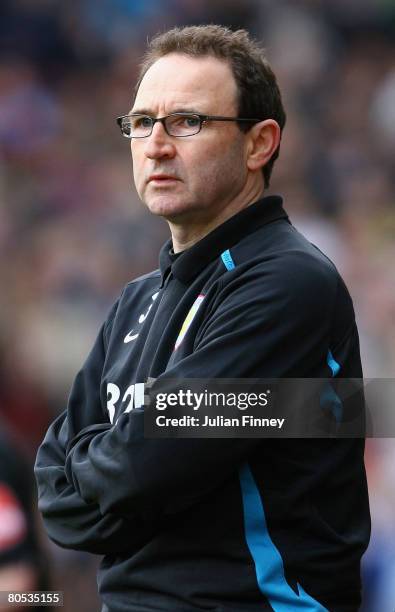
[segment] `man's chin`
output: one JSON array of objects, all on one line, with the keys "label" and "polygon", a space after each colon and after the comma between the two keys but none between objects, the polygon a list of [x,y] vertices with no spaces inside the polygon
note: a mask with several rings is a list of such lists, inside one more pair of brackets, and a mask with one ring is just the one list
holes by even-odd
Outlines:
[{"label": "man's chin", "polygon": [[147,199],[145,203],[149,211],[156,216],[160,216],[170,221],[180,221],[187,218],[192,212],[191,207],[184,201],[176,197],[160,196]]}]

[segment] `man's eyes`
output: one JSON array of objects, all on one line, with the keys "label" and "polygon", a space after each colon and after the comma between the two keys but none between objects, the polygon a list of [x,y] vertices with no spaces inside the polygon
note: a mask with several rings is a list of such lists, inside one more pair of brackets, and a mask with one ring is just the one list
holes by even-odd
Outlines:
[{"label": "man's eyes", "polygon": [[139,117],[135,117],[132,119],[133,125],[134,128],[139,127],[150,127],[152,123],[152,119],[150,117],[146,116],[141,116]]},{"label": "man's eyes", "polygon": [[188,127],[196,127],[199,125],[200,121],[199,117],[198,117],[194,115],[187,115],[180,116],[174,115],[169,117],[169,119],[173,125]]},{"label": "man's eyes", "polygon": [[[200,121],[199,117],[194,115],[168,115],[167,120],[173,122],[171,123],[183,124],[194,127],[198,125]],[[133,126],[141,126],[146,127],[150,126],[152,122],[152,118],[149,116],[136,116],[131,118]]]},{"label": "man's eyes", "polygon": [[188,116],[190,117],[185,117],[185,121],[188,126],[191,127],[195,127],[199,125],[200,121],[200,120],[198,117],[194,116]]}]

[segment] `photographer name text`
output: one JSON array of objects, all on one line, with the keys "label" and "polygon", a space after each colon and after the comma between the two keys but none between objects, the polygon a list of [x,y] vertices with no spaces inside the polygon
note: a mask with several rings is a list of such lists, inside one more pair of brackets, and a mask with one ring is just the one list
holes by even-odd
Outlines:
[{"label": "photographer name text", "polygon": [[214,428],[263,427],[268,427],[281,429],[284,426],[285,418],[266,418],[254,417],[250,415],[244,414],[239,417],[229,418],[219,415],[213,417],[205,416],[203,420],[200,417],[187,415],[178,418],[161,415],[156,417],[155,422],[158,427],[183,428]]}]

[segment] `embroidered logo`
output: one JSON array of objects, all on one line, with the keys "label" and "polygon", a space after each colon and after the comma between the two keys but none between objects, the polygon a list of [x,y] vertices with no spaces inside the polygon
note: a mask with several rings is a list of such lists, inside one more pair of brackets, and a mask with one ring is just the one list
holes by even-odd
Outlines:
[{"label": "embroidered logo", "polygon": [[[156,299],[159,294],[159,292],[157,292],[151,296],[152,302],[149,306],[147,312],[140,315],[138,321],[140,325],[144,322],[148,315],[153,305],[153,303]],[[139,333],[133,333],[134,329],[133,329],[125,336],[124,341],[125,345],[126,344],[136,339],[139,335]]]}]

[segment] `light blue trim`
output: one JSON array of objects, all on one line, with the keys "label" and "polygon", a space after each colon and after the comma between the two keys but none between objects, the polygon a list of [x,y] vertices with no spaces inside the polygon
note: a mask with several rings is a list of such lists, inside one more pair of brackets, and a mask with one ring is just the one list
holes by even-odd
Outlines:
[{"label": "light blue trim", "polygon": [[323,411],[328,413],[332,413],[335,419],[337,424],[341,423],[343,416],[343,407],[342,402],[337,394],[328,381],[325,385],[321,393],[320,398],[320,406]]},{"label": "light blue trim", "polygon": [[[323,411],[331,411],[336,421],[339,425],[343,417],[343,407],[342,402],[329,382],[325,387],[320,399],[320,405]],[[332,372],[332,377],[336,377],[340,370],[341,366],[334,358],[331,350],[328,350],[327,357],[327,363]]]},{"label": "light blue trim", "polygon": [[231,255],[230,250],[228,249],[221,254],[221,258],[225,266],[228,271],[233,269],[236,267]]},{"label": "light blue trim", "polygon": [[329,612],[321,604],[305,592],[298,582],[296,593],[286,581],[282,557],[273,542],[268,532],[264,510],[261,497],[248,463],[245,463],[239,470],[239,475],[242,493],[244,516],[245,535],[248,547],[255,564],[256,575],[259,589],[267,599],[274,612]]},{"label": "light blue trim", "polygon": [[332,350],[328,350],[327,359],[327,363],[330,368],[332,372],[332,376],[335,377],[338,373],[340,370],[340,364],[335,360],[331,351]]}]

